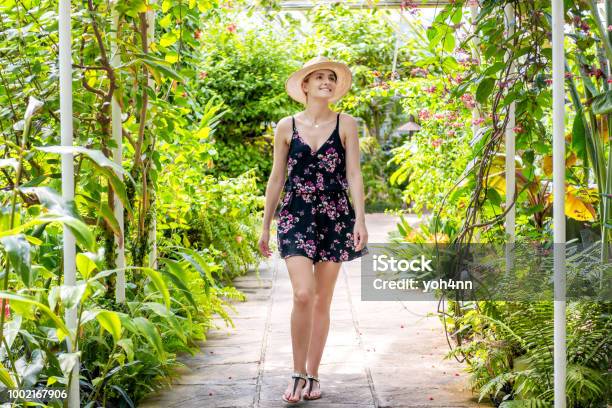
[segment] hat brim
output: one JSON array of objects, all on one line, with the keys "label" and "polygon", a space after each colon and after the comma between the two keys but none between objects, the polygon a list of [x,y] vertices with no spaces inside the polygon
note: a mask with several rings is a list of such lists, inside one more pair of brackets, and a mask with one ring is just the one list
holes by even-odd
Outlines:
[{"label": "hat brim", "polygon": [[317,70],[328,69],[334,71],[336,74],[337,80],[334,93],[330,99],[330,103],[336,102],[350,90],[352,82],[352,73],[346,64],[328,61],[312,64],[293,73],[287,80],[285,84],[285,88],[289,96],[293,99],[303,104],[306,104],[306,96],[301,87],[302,82],[307,75]]}]

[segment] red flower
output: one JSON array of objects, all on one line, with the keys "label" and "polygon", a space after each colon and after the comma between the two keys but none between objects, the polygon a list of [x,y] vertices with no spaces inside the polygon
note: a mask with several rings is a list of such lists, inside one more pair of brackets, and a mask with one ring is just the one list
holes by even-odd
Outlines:
[{"label": "red flower", "polygon": [[203,71],[199,73],[199,78],[201,79],[205,79],[207,76],[208,75],[206,71]]},{"label": "red flower", "polygon": [[0,298],[0,302],[3,301],[5,302],[4,309],[4,314],[6,319],[9,319],[10,317],[10,310],[9,299],[4,299]]},{"label": "red flower", "polygon": [[230,23],[226,28],[228,32],[233,33],[235,33],[237,29],[237,27],[235,23]]},{"label": "red flower", "polygon": [[596,79],[598,79],[604,76],[604,74],[602,70],[600,69],[595,69],[590,72],[590,76],[591,75],[595,76]]},{"label": "red flower", "polygon": [[198,40],[201,38],[202,34],[201,30],[197,29],[194,32],[194,38]]},{"label": "red flower", "polygon": [[379,77],[381,75],[379,71],[375,70],[376,71],[372,71],[372,75],[376,77]]},{"label": "red flower", "polygon": [[553,79],[545,79],[545,83],[550,86],[551,84],[552,86],[553,80]]}]

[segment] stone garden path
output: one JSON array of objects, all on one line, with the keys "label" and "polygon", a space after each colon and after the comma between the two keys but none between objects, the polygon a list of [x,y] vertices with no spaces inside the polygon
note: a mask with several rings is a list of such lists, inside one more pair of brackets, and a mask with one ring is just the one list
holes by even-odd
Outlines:
[{"label": "stone garden path", "polygon": [[[320,370],[323,398],[317,401],[303,401],[298,406],[339,408],[382,407],[478,407],[477,398],[469,391],[467,374],[462,372],[462,365],[454,360],[442,360],[448,349],[440,319],[427,315],[436,311],[437,302],[360,302],[360,260],[344,263],[334,294],[330,332]],[[150,396],[140,407],[182,408],[245,407],[261,408],[289,406],[279,399],[292,372],[289,322],[292,303],[292,291],[284,261],[275,258],[261,264],[259,280],[254,271],[235,280],[235,285],[247,295],[248,301],[235,304],[237,313],[232,313],[235,328],[221,328],[209,331],[206,342],[202,344],[201,354],[179,358],[187,366],[172,387]],[[382,214],[371,214],[366,217],[371,242],[385,242],[388,231],[395,229],[396,217]]]}]

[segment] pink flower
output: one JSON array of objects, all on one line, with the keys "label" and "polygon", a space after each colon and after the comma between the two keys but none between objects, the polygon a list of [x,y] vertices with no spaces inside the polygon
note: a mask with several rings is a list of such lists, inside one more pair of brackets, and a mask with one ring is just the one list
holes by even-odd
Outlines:
[{"label": "pink flower", "polygon": [[461,74],[457,74],[453,79],[452,77],[450,78],[454,80],[454,82],[458,84],[462,82],[464,78],[463,77]]},{"label": "pink flower", "polygon": [[234,23],[230,23],[226,28],[228,32],[233,33],[235,33],[237,28],[236,24]]},{"label": "pink flower", "polygon": [[432,141],[431,142],[432,147],[436,148],[440,146],[442,143],[443,142],[441,138],[437,138],[439,139],[435,139]]},{"label": "pink flower", "polygon": [[199,74],[199,78],[201,79],[205,79],[207,76],[208,75],[206,71],[201,71]]},{"label": "pink flower", "polygon": [[463,94],[461,97],[461,99],[465,106],[469,109],[472,109],[476,106],[473,95],[469,94]]},{"label": "pink flower", "polygon": [[455,130],[448,130],[447,133],[448,136],[452,137],[456,135],[456,134]]},{"label": "pink flower", "polygon": [[431,113],[425,108],[424,108],[420,110],[418,115],[421,120],[427,120],[431,118]]},{"label": "pink flower", "polygon": [[481,117],[478,118],[473,120],[472,123],[475,125],[479,125],[485,122],[485,119]]},{"label": "pink flower", "polygon": [[411,75],[414,76],[420,76],[424,77],[428,74],[428,70],[423,68],[413,68],[411,71]]},{"label": "pink flower", "polygon": [[566,80],[567,79],[573,78],[574,75],[570,72],[566,72],[564,76],[565,76]]},{"label": "pink flower", "polygon": [[429,87],[425,87],[423,90],[428,93],[433,93],[437,91],[437,87],[434,85],[433,85]]},{"label": "pink flower", "polygon": [[607,31],[612,31],[612,25],[610,25],[607,27]]},{"label": "pink flower", "polygon": [[513,130],[515,133],[519,133],[523,132],[524,129],[523,128],[521,125],[518,125],[514,127]]}]

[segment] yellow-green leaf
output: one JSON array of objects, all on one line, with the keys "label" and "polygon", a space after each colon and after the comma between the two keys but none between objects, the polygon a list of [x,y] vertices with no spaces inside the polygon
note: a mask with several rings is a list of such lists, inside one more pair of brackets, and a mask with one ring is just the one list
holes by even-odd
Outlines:
[{"label": "yellow-green leaf", "polygon": [[174,63],[178,61],[178,55],[177,53],[172,51],[167,53],[166,54],[164,59],[169,63]]},{"label": "yellow-green leaf", "polygon": [[168,47],[174,44],[178,39],[178,37],[172,32],[167,32],[161,37],[159,42],[161,46],[166,47]]},{"label": "yellow-green leaf", "polygon": [[78,253],[76,256],[76,265],[78,270],[83,278],[87,280],[91,276],[91,272],[93,272],[97,267],[97,266],[90,257],[83,253]]},{"label": "yellow-green leaf", "polygon": [[100,323],[101,327],[108,331],[112,336],[116,344],[120,340],[121,336],[121,321],[119,317],[116,312],[112,311],[105,310],[99,312],[96,316],[97,321]]},{"label": "yellow-green leaf", "polygon": [[16,388],[16,387],[7,369],[3,366],[1,362],[0,363],[0,381],[8,388]]}]

